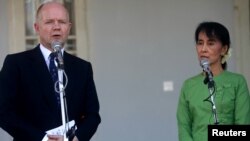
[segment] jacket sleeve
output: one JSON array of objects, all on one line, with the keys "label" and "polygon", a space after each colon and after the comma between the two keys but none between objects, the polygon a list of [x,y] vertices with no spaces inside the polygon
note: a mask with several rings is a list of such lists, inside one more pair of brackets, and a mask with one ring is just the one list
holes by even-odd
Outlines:
[{"label": "jacket sleeve", "polygon": [[236,91],[235,111],[235,124],[250,124],[250,97],[248,88],[247,83],[244,77],[242,75],[241,79],[239,79],[238,85]]},{"label": "jacket sleeve", "polygon": [[192,135],[191,122],[191,113],[189,113],[189,106],[185,96],[186,96],[185,93],[186,85],[184,81],[184,85],[182,87],[179,99],[177,110],[177,117],[178,133],[179,141],[193,141]]},{"label": "jacket sleeve", "polygon": [[83,102],[85,103],[84,107],[85,114],[79,122],[77,122],[77,126],[76,135],[79,140],[80,141],[89,141],[96,131],[101,121],[101,119],[99,113],[99,103],[95,86],[93,76],[93,72],[92,67],[90,63],[88,63],[88,69],[87,77],[88,77],[87,81],[86,97],[87,97],[85,101]]},{"label": "jacket sleeve", "polygon": [[2,69],[0,73],[0,127],[4,129],[7,132],[13,137],[16,139],[24,139],[35,141],[41,141],[45,133],[42,132],[35,128],[27,121],[20,116],[18,114],[17,110],[18,106],[17,103],[18,99],[17,96],[20,91],[20,79],[19,75],[20,73],[18,68],[18,64],[16,60],[17,59],[10,55],[7,55],[2,68]]}]

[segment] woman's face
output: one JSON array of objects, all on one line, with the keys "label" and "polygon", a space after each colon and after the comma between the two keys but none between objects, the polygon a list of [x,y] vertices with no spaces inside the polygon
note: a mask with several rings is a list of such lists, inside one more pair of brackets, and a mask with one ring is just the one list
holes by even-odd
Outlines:
[{"label": "woman's face", "polygon": [[211,68],[216,67],[221,67],[221,57],[226,54],[228,47],[229,46],[223,46],[221,42],[221,41],[216,38],[208,38],[205,32],[200,32],[198,36],[198,40],[196,44],[196,49],[198,56],[199,61],[201,61],[201,58],[207,58],[210,64],[210,66]]}]

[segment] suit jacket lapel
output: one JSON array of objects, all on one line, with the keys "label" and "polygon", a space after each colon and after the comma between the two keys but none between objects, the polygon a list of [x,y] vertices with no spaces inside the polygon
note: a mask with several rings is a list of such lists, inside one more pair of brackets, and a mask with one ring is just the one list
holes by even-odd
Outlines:
[{"label": "suit jacket lapel", "polygon": [[40,84],[40,86],[37,91],[40,91],[41,94],[44,95],[45,100],[50,107],[51,108],[57,108],[56,98],[55,95],[54,88],[54,84],[49,72],[48,68],[41,51],[38,45],[36,48],[34,48],[32,53],[31,54],[32,66],[36,77],[35,81],[36,79]]}]

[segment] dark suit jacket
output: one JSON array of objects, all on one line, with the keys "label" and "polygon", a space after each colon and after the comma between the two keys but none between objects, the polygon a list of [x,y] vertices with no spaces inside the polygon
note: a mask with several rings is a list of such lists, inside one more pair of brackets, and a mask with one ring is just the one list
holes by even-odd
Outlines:
[{"label": "dark suit jacket", "polygon": [[[45,131],[56,127],[62,125],[60,109],[57,108],[54,90],[54,84],[45,61],[39,47],[37,47],[31,50],[11,55],[7,55],[0,73],[0,126],[14,138],[14,141],[41,141],[45,134]],[[90,139],[96,131],[101,120],[99,113],[99,103],[93,78],[93,74],[92,67],[90,63],[74,56],[64,52],[64,69],[68,79],[68,83],[65,90],[68,108],[69,121],[74,120],[76,121],[77,127],[76,135],[80,141],[89,141]]]}]

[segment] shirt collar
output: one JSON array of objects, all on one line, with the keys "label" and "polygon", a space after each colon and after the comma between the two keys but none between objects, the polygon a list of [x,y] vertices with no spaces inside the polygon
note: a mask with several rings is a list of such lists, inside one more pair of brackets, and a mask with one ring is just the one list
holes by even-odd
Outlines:
[{"label": "shirt collar", "polygon": [[[40,45],[40,49],[42,53],[45,60],[48,60],[49,59],[49,55],[53,52],[51,51],[41,44]],[[61,50],[63,56],[64,48],[64,46]]]}]

